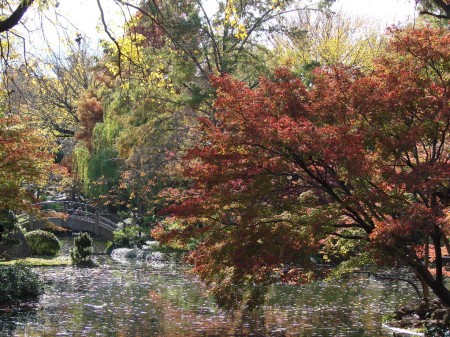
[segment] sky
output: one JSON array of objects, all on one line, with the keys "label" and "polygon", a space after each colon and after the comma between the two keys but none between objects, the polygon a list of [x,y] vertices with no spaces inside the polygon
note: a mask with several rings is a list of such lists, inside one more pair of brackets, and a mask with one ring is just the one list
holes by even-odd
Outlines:
[{"label": "sky", "polygon": [[[70,38],[74,40],[77,32],[85,34],[89,40],[89,44],[95,48],[98,44],[100,39],[108,39],[102,28],[100,20],[100,14],[96,0],[59,0],[59,7],[49,12],[47,16],[54,21],[58,20],[58,24],[45,30],[45,38],[50,41],[52,51],[56,46],[58,39],[57,31],[55,27],[62,25],[67,27],[69,32]],[[366,17],[372,20],[376,20],[383,28],[391,25],[414,20],[415,14],[415,0],[337,0],[333,7],[334,10],[341,10],[345,13]],[[105,13],[105,17],[109,28],[114,32],[116,37],[121,35],[122,30],[121,28],[124,22],[123,15],[119,10],[112,0],[100,0]],[[41,43],[36,37],[36,46],[32,47],[37,49]],[[206,0],[206,3],[211,2],[212,5],[217,0]],[[33,20],[33,17],[29,17],[29,21],[40,21],[38,20]],[[55,16],[56,11],[61,15]],[[37,31],[43,31],[38,28]],[[67,23],[68,20],[71,24]]]},{"label": "sky", "polygon": [[[341,9],[346,12],[375,19],[386,26],[414,19],[415,11],[415,0],[338,0],[333,7],[336,10]],[[96,28],[99,24],[99,10],[95,0],[60,0],[60,5],[58,10],[62,13],[82,31],[95,40],[97,38],[106,36],[98,33]],[[106,19],[110,22],[116,22],[114,29],[119,31],[119,27],[123,22],[117,23],[117,20],[121,20],[122,16],[118,11],[118,7],[112,5],[112,0],[102,0],[101,2],[106,13]],[[214,0],[206,0],[213,2]]]},{"label": "sky", "polygon": [[340,8],[345,12],[375,19],[379,21],[387,27],[393,24],[397,24],[402,22],[414,20],[415,14],[415,0],[338,0],[333,8],[337,9]]},{"label": "sky", "polygon": [[[80,32],[84,33],[91,38],[94,38],[98,35],[105,37],[98,32],[98,27],[101,27],[100,17],[100,13],[96,0],[60,0],[60,4],[58,11],[68,18],[73,24],[79,28]],[[105,13],[105,19],[113,30],[118,29],[123,23],[123,16],[119,12],[119,8],[110,0],[101,0],[102,7]]]}]

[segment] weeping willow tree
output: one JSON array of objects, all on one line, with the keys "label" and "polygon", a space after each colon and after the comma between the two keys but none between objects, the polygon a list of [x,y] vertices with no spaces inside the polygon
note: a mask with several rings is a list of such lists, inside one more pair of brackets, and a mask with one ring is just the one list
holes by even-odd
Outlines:
[{"label": "weeping willow tree", "polygon": [[90,198],[97,199],[108,194],[111,188],[118,184],[120,176],[121,161],[114,146],[114,139],[118,134],[118,127],[109,118],[105,122],[96,124],[93,130],[92,150],[91,151],[85,143],[79,143],[74,152],[74,170],[82,185],[82,192]]}]

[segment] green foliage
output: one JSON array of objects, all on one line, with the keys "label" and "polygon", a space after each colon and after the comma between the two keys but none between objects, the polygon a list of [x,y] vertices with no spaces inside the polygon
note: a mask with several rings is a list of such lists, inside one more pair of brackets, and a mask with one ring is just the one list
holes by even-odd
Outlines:
[{"label": "green foliage", "polygon": [[0,228],[3,228],[4,233],[1,238],[1,243],[11,245],[16,245],[20,244],[20,240],[17,239],[16,232],[22,230],[22,229],[18,223],[18,219],[12,211],[3,209],[4,210],[0,210]]},{"label": "green foliage", "polygon": [[382,322],[385,323],[391,322],[397,320],[397,315],[393,312],[385,314],[382,317]]},{"label": "green foliage", "polygon": [[88,195],[94,198],[97,198],[103,195],[107,195],[113,185],[117,184],[119,178],[119,174],[117,164],[117,151],[109,147],[103,147],[92,153],[89,163],[89,180],[92,181]]},{"label": "green foliage", "polygon": [[75,149],[74,156],[74,168],[76,173],[82,184],[82,189],[85,194],[92,198],[97,198],[108,193],[112,186],[114,186],[119,181],[119,168],[117,159],[118,155],[116,150],[107,142],[102,141],[103,137],[111,137],[109,133],[111,130],[107,127],[96,127],[94,130],[94,136],[99,138],[93,143],[94,149],[91,153],[88,148],[82,145],[78,145]]},{"label": "green foliage", "polygon": [[375,260],[373,256],[372,257],[373,252],[366,251],[358,255],[351,257],[347,260],[342,262],[335,268],[332,271],[328,276],[328,281],[333,279],[342,277],[348,274],[363,267],[366,271],[370,270],[371,265],[374,269],[375,267],[374,262]]},{"label": "green foliage", "polygon": [[107,119],[107,114],[104,118],[104,122],[96,124],[93,130],[93,138],[92,142],[94,147],[99,148],[106,145],[113,145],[115,140],[119,133],[119,125],[115,124],[111,119]]},{"label": "green foliage", "polygon": [[109,241],[108,241],[106,245],[105,252],[107,254],[111,254],[112,252],[115,248],[113,242]]},{"label": "green foliage", "polygon": [[87,147],[79,144],[74,150],[74,171],[82,183],[82,187],[85,192],[89,190],[90,183],[89,168],[89,162],[91,156]]},{"label": "green foliage", "polygon": [[70,255],[73,263],[78,264],[84,264],[90,262],[90,256],[92,252],[92,239],[88,233],[82,232],[74,239],[74,247],[70,251]]},{"label": "green foliage", "polygon": [[0,303],[13,303],[23,299],[34,298],[43,293],[43,287],[37,275],[24,265],[18,263],[10,266],[0,266],[0,284],[2,285],[0,288]]},{"label": "green foliage", "polygon": [[126,226],[121,230],[114,232],[114,238],[112,242],[108,242],[106,250],[106,253],[110,254],[113,249],[122,248],[127,248],[142,247],[149,238],[148,233],[143,235],[143,228],[139,226]]},{"label": "green foliage", "polygon": [[1,260],[0,265],[11,265],[19,263],[30,267],[45,266],[62,266],[71,265],[72,263],[69,257],[65,256],[58,256],[56,257],[29,257],[21,259],[2,261]]},{"label": "green foliage", "polygon": [[4,210],[0,210],[0,225],[6,230],[12,230],[15,226],[17,222],[17,218],[13,212],[9,210],[3,209]]},{"label": "green foliage", "polygon": [[358,255],[364,248],[364,241],[354,239],[355,235],[356,236],[364,237],[364,232],[360,229],[352,228],[343,230],[338,234],[349,238],[333,236],[327,236],[322,242],[323,246],[320,252],[324,261],[328,263],[336,264],[349,259],[350,257]]},{"label": "green foliage", "polygon": [[61,247],[58,238],[53,234],[49,232],[41,230],[35,230],[25,234],[26,239],[30,248],[32,255],[52,256],[56,256],[59,252]]}]

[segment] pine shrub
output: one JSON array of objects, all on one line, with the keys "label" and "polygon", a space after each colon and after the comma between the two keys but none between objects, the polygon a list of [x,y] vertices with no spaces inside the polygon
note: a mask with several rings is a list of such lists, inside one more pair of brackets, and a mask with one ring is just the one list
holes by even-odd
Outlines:
[{"label": "pine shrub", "polygon": [[90,262],[90,257],[92,253],[92,239],[88,233],[82,232],[74,239],[74,247],[70,251],[70,255],[73,263],[78,264],[84,264]]}]

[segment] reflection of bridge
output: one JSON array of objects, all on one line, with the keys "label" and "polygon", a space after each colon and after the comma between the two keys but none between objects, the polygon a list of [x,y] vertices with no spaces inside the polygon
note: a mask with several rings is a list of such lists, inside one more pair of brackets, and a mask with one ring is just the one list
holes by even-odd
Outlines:
[{"label": "reflection of bridge", "polygon": [[[84,203],[68,201],[48,201],[37,203],[46,214],[47,220],[57,226],[67,228],[73,231],[78,231],[89,232],[102,237],[113,240],[113,232],[120,228],[118,224],[120,220],[117,216],[99,209],[93,206]],[[45,226],[45,221],[27,215],[23,215],[19,217],[19,223],[30,230],[38,229]]]}]

